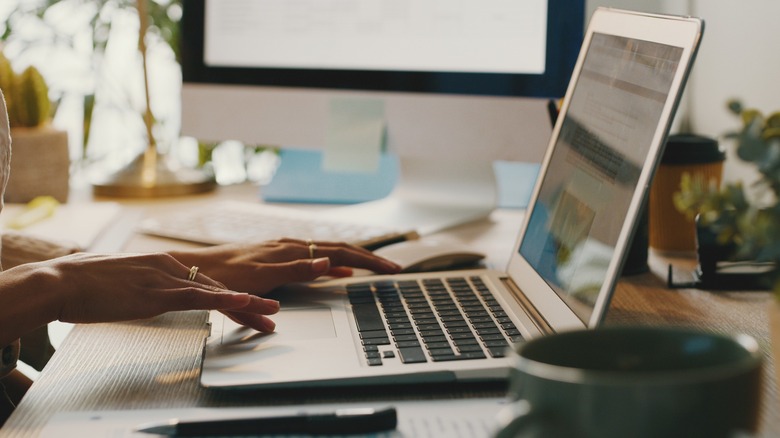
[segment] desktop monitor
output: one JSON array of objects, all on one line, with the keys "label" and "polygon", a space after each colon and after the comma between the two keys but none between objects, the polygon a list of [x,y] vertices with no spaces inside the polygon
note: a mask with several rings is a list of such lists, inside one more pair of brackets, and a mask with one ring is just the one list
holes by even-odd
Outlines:
[{"label": "desktop monitor", "polygon": [[[384,203],[385,213],[396,226],[410,222],[423,233],[484,215],[495,206],[497,192],[492,163],[497,160],[540,162],[552,131],[547,102],[564,95],[583,37],[585,0],[459,0],[188,0],[183,3],[182,32],[182,134],[209,141],[233,140],[291,148],[320,150],[327,156],[356,161],[348,166],[371,166],[371,156],[385,150],[399,157],[400,173],[395,189]],[[352,116],[358,126],[348,127]]]}]

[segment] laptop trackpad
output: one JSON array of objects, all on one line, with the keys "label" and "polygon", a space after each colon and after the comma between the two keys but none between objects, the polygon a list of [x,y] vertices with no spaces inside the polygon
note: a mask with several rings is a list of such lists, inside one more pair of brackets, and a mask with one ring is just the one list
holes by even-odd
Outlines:
[{"label": "laptop trackpad", "polygon": [[289,340],[318,339],[332,338],[336,336],[332,313],[330,307],[314,307],[310,308],[304,308],[284,309],[275,315],[270,316],[276,324],[276,332],[280,339]]},{"label": "laptop trackpad", "polygon": [[253,332],[247,337],[248,329],[237,324],[225,317],[225,323],[232,325],[226,328],[222,344],[231,344],[250,341],[261,341],[265,339],[271,339],[275,342],[335,338],[336,334],[332,313],[330,307],[296,307],[283,309],[279,313],[270,316],[276,324],[275,332],[268,334]]}]

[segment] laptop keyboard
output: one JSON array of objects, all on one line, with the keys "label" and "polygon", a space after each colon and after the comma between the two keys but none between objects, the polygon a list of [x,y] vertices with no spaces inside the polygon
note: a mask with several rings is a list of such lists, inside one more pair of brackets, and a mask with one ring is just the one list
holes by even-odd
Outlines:
[{"label": "laptop keyboard", "polygon": [[[523,337],[479,276],[395,281],[381,281],[352,284],[346,287],[368,365],[375,366],[382,365],[384,359],[393,358],[397,353],[402,363],[413,363],[485,359],[489,357],[503,357],[510,343],[519,342]],[[382,346],[396,347],[391,349]]]}]

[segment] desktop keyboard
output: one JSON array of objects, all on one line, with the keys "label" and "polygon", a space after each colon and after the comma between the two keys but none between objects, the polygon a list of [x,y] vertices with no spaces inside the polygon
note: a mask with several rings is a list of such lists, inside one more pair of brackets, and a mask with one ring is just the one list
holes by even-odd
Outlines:
[{"label": "desktop keyboard", "polygon": [[[430,361],[472,360],[490,357],[504,357],[508,345],[523,340],[520,332],[479,277],[472,276],[399,281],[383,281],[352,284],[346,288],[368,365],[381,367],[383,358],[393,357],[396,350],[402,363],[420,363]],[[385,350],[380,353],[380,346],[395,346],[394,351]]]},{"label": "desktop keyboard", "polygon": [[315,212],[279,206],[232,201],[221,201],[207,209],[185,209],[166,216],[151,218],[142,221],[138,231],[152,235],[207,244],[219,244],[255,240],[272,240],[284,237],[329,241],[344,241],[370,249],[374,249],[387,244],[412,238],[416,233],[375,226],[318,218]]}]

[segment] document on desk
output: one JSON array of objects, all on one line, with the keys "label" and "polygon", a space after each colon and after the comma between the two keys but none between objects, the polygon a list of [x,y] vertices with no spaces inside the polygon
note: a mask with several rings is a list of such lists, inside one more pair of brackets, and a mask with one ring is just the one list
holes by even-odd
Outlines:
[{"label": "document on desk", "polygon": [[405,437],[454,438],[475,438],[492,436],[495,432],[497,412],[503,407],[504,398],[471,398],[450,400],[427,400],[306,405],[302,406],[264,406],[248,408],[202,408],[143,410],[66,412],[55,414],[43,429],[40,437],[47,438],[69,436],[149,438],[155,436],[134,431],[146,424],[174,419],[185,420],[202,420],[271,416],[294,415],[304,412],[308,414],[333,412],[337,409],[372,407],[377,409],[394,406],[398,413],[398,428],[394,431],[373,434],[365,436],[395,438]]},{"label": "document on desk", "polygon": [[[83,203],[63,204],[56,206],[52,213],[15,231],[26,233],[32,236],[52,241],[73,244],[82,250],[88,250],[106,228],[117,218],[121,211],[121,206],[114,202],[93,202],[91,203]],[[10,228],[9,223],[26,209],[26,204],[6,204],[0,216],[0,230]]]}]

